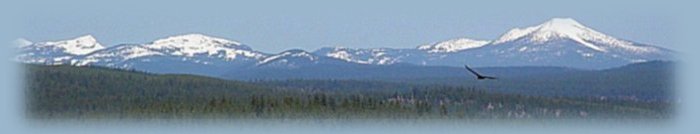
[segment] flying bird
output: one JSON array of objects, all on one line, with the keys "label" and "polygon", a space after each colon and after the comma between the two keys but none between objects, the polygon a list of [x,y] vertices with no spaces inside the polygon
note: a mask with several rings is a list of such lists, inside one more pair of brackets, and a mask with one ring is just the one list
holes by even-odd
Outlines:
[{"label": "flying bird", "polygon": [[486,76],[481,75],[467,66],[466,64],[465,67],[469,72],[470,72],[475,75],[476,75],[477,79],[477,80],[492,79],[497,79],[496,77]]}]

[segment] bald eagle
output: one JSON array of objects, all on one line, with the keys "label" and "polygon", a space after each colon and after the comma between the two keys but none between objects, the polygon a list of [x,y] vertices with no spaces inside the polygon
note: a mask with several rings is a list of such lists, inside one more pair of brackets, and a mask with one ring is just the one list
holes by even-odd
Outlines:
[{"label": "bald eagle", "polygon": [[486,76],[481,75],[472,69],[470,68],[466,65],[465,66],[466,69],[477,77],[477,80],[493,79],[497,79],[496,77]]}]

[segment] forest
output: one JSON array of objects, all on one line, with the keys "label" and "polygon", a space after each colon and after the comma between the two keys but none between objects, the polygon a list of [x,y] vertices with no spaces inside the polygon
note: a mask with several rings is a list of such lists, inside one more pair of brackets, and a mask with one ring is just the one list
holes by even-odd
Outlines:
[{"label": "forest", "polygon": [[228,80],[192,75],[156,74],[134,71],[92,67],[24,65],[26,70],[26,105],[29,118],[38,119],[466,119],[638,119],[669,119],[673,113],[672,102],[664,101],[644,101],[599,97],[545,96],[492,92],[488,89],[466,86],[427,84],[421,84],[368,80],[298,79],[276,80]]}]

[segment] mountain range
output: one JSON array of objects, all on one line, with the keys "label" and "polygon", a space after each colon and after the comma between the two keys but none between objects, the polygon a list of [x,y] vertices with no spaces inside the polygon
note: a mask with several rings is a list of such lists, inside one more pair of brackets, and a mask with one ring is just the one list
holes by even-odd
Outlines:
[{"label": "mountain range", "polygon": [[[421,45],[414,48],[367,48],[325,47],[311,52],[298,49],[289,50],[274,54],[255,50],[246,44],[226,39],[199,34],[190,34],[173,36],[146,43],[124,44],[106,47],[101,44],[92,36],[88,35],[69,40],[41,42],[33,42],[20,38],[14,43],[18,45],[19,54],[14,59],[20,62],[33,64],[56,65],[92,66],[137,70],[156,73],[174,73],[203,75],[233,79],[248,78],[258,78],[250,75],[269,73],[304,72],[324,72],[313,76],[334,76],[333,72],[344,71],[363,73],[363,70],[400,70],[413,71],[460,67],[466,64],[477,67],[545,66],[595,70],[622,66],[633,63],[661,60],[673,60],[674,52],[667,49],[612,37],[587,27],[570,18],[554,18],[539,25],[513,29],[494,40],[478,40],[467,38],[461,38]],[[305,73],[295,73],[289,75],[299,75]]]}]

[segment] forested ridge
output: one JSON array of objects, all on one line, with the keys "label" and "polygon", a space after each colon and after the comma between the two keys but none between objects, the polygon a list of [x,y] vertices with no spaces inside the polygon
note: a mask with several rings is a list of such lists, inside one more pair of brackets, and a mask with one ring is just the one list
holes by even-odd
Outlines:
[{"label": "forested ridge", "polygon": [[469,87],[434,85],[415,85],[400,83],[373,81],[343,80],[268,80],[235,81],[190,75],[167,75],[93,67],[53,66],[25,65],[27,83],[26,90],[28,115],[32,118],[213,118],[268,118],[272,119],[291,118],[374,119],[378,118],[401,119],[506,119],[539,118],[545,119],[556,118],[668,118],[672,111],[671,104],[663,101],[653,102],[618,100],[599,98],[577,98],[532,96],[486,92],[489,89],[480,89]]}]

